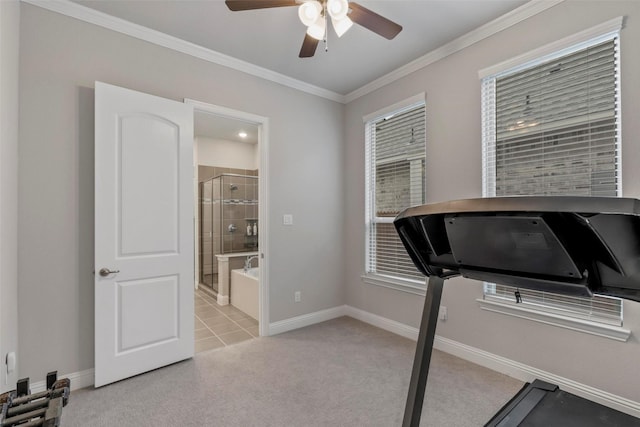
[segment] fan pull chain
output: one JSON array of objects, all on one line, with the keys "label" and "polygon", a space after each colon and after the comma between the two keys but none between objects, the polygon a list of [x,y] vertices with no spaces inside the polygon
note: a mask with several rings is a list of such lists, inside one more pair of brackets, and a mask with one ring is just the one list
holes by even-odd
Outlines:
[{"label": "fan pull chain", "polygon": [[324,38],[325,52],[328,52],[328,25],[329,23],[327,17],[326,2],[324,5],[324,17],[325,23]]}]

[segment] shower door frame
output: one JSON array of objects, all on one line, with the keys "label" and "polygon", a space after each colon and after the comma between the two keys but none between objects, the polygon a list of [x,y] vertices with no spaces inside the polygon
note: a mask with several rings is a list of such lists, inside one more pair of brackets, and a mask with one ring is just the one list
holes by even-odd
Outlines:
[{"label": "shower door frame", "polygon": [[[242,233],[247,224],[259,224],[258,211],[251,217],[247,217],[246,212],[243,218],[230,218],[225,215],[225,207],[234,204],[232,198],[225,197],[225,190],[228,186],[225,179],[243,179],[247,186],[250,180],[254,180],[259,183],[259,176],[251,175],[243,175],[235,173],[220,173],[220,174],[199,182],[198,187],[199,202],[197,211],[199,215],[198,221],[199,231],[199,244],[196,248],[199,266],[196,264],[198,280],[197,285],[211,286],[216,293],[220,291],[213,276],[219,274],[217,267],[214,263],[216,255],[229,255],[242,252],[257,252],[259,242],[256,235]],[[245,237],[244,247],[237,250],[235,240],[230,250],[225,249],[226,244],[225,240],[228,236],[223,225],[228,219],[236,219],[241,226],[239,234]],[[246,198],[237,200],[238,204],[245,206],[255,204],[259,207],[258,201],[255,197],[251,199]],[[209,254],[205,254],[206,248],[204,226],[207,221],[209,226]],[[205,258],[209,258],[211,271],[210,271],[205,272]],[[207,199],[209,204],[209,217],[205,218],[205,206]],[[210,284],[205,278],[207,272],[212,276]],[[257,239],[251,244],[253,236]],[[214,220],[218,214],[218,221]],[[209,190],[206,189],[209,183]]]},{"label": "shower door frame", "polygon": [[[199,235],[199,242],[196,243],[196,251],[195,253],[197,257],[196,262],[197,273],[196,282],[196,288],[203,284],[208,287],[210,284],[214,291],[218,293],[218,289],[214,286],[212,277],[212,283],[208,283],[205,279],[204,263],[205,257],[205,238],[203,228],[205,222],[204,215],[205,211],[204,204],[206,199],[205,195],[206,191],[206,184],[210,183],[209,194],[209,219],[211,229],[209,238],[211,239],[209,248],[210,252],[210,262],[213,263],[215,257],[216,253],[214,245],[215,235],[213,228],[214,221],[213,219],[215,207],[213,201],[214,199],[213,192],[214,181],[220,177],[214,177],[198,183],[198,192],[200,199],[197,210],[198,216],[196,225],[196,229]],[[211,264],[211,274],[213,277],[213,264]]]},{"label": "shower door frame", "polygon": [[[258,207],[258,220],[261,232],[258,242],[258,252],[260,257],[259,268],[259,336],[269,336],[269,258],[267,253],[269,233],[268,208],[267,204],[268,196],[268,185],[269,172],[268,157],[269,135],[269,118],[225,107],[186,98],[183,103],[192,105],[195,112],[201,112],[221,117],[248,122],[257,125],[259,130],[258,141],[259,158],[258,179],[259,184]],[[198,209],[198,180],[196,175],[194,179],[195,209]],[[198,282],[198,258],[197,255],[194,259],[195,268],[194,286],[197,290]],[[197,251],[198,241],[194,232],[194,247]],[[194,218],[194,228],[198,226],[195,216]],[[194,167],[197,172],[196,160],[194,155]]]}]

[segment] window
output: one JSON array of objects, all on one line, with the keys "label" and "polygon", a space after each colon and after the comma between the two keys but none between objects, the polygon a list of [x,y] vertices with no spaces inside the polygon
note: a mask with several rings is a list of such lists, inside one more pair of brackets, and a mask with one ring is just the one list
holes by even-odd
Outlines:
[{"label": "window", "polygon": [[365,278],[375,278],[384,282],[407,283],[424,287],[424,277],[416,268],[406,252],[394,228],[393,221],[398,214],[407,207],[424,204],[425,200],[425,108],[424,101],[415,102],[414,98],[414,102],[383,114],[378,114],[365,122],[366,138],[366,253]]},{"label": "window", "polygon": [[[620,148],[619,71],[618,29],[543,57],[482,78],[483,166],[483,196],[544,195],[621,196]],[[529,311],[622,327],[622,304],[620,299],[601,296],[590,298],[572,297],[531,290],[519,290],[522,301],[517,307]],[[486,283],[484,287],[484,300],[515,305],[515,287]]]}]

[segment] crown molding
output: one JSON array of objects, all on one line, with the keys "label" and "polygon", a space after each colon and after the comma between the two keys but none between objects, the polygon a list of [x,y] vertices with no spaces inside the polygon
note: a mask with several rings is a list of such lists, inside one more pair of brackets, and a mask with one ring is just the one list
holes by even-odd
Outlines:
[{"label": "crown molding", "polygon": [[523,21],[560,3],[565,0],[533,0],[520,7],[448,43],[401,67],[345,95],[345,103],[351,102],[361,97],[393,82],[442,59]]},{"label": "crown molding", "polygon": [[68,0],[20,0],[23,2],[54,12],[111,30],[176,51],[219,65],[233,69],[295,89],[340,103],[344,103],[344,95],[310,84],[250,63],[166,34],[101,12]]},{"label": "crown molding", "polygon": [[565,0],[533,0],[506,14],[387,74],[345,95],[328,90],[250,63],[166,34],[95,10],[67,0],[20,0],[26,3],[111,30],[173,50],[219,65],[233,69],[298,90],[333,101],[346,104],[476,43],[554,6]]}]

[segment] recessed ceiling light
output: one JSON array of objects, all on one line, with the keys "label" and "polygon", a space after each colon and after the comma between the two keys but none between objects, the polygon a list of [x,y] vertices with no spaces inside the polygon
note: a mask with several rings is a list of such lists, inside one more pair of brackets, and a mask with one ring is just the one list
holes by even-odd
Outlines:
[{"label": "recessed ceiling light", "polygon": [[240,131],[238,134],[238,136],[242,138],[245,138],[249,135],[244,131]]}]

